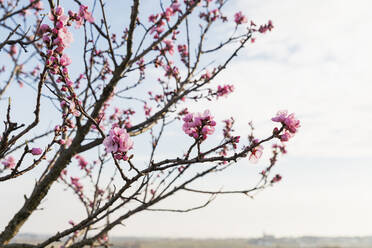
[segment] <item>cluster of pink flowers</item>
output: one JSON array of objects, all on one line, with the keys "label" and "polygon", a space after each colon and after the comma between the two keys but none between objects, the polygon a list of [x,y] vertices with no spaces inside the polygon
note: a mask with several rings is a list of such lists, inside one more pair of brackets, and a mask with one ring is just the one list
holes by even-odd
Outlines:
[{"label": "cluster of pink flowers", "polygon": [[126,109],[122,111],[123,119],[120,120],[123,126],[127,129],[131,127],[132,127],[131,118],[135,113],[136,112],[131,109]]},{"label": "cluster of pink flowers", "polygon": [[152,108],[147,105],[147,102],[144,106],[144,110],[145,114],[147,117],[150,116]]},{"label": "cluster of pink flowers", "polygon": [[150,34],[156,33],[154,35],[154,39],[160,38],[159,37],[159,35],[164,32],[165,28],[163,27],[166,25],[166,21],[170,21],[170,18],[176,14],[177,12],[182,13],[181,8],[180,10],[180,5],[177,0],[176,0],[168,7],[167,7],[163,13],[154,15],[155,14],[150,15],[148,19],[150,22],[154,23],[154,25],[150,31]]},{"label": "cluster of pink flowers", "polygon": [[133,148],[133,142],[130,138],[130,136],[127,132],[125,128],[115,127],[115,126],[109,131],[109,135],[104,139],[103,143],[106,149],[107,154],[108,153],[113,153],[116,159],[128,160],[127,153],[128,151]]},{"label": "cluster of pink flowers", "polygon": [[163,66],[164,63],[163,62],[162,58],[159,56],[157,56],[154,61],[154,64],[155,68],[159,68],[159,67]]},{"label": "cluster of pink flowers", "polygon": [[213,22],[217,20],[218,19],[222,19],[222,21],[227,21],[227,18],[224,16],[222,16],[220,11],[218,10],[220,9],[214,9],[207,12],[203,12],[199,14],[200,19],[202,19],[208,22]]},{"label": "cluster of pink flowers", "polygon": [[187,64],[188,58],[189,57],[188,48],[186,44],[182,45],[178,45],[178,52],[179,52],[181,57],[181,61],[185,64]]},{"label": "cluster of pink flowers", "polygon": [[185,115],[189,113],[188,108],[185,108],[181,110],[178,114],[179,117],[177,118],[180,119],[180,117]]},{"label": "cluster of pink flowers", "polygon": [[79,178],[77,177],[71,177],[70,180],[71,178],[71,183],[76,191],[78,192],[82,192],[83,188],[83,185],[79,182]]},{"label": "cluster of pink flowers", "polygon": [[4,166],[4,167],[8,169],[10,168],[14,168],[16,165],[15,160],[13,156],[8,156],[6,159],[1,162]]},{"label": "cluster of pink flowers", "polygon": [[149,91],[148,94],[150,95],[150,99],[153,100],[158,103],[163,101],[164,100],[164,96],[163,94],[159,94],[153,95],[152,91]]},{"label": "cluster of pink flowers", "polygon": [[174,48],[173,41],[171,40],[164,40],[163,42],[165,46],[164,47],[161,51],[161,54],[165,55],[167,51],[170,55],[172,55],[174,54]]},{"label": "cluster of pink flowers", "polygon": [[139,69],[142,75],[143,74],[144,74],[146,68],[144,59],[142,58],[140,59],[135,63],[139,66]]},{"label": "cluster of pink flowers", "polygon": [[[68,31],[67,26],[71,25],[69,22],[70,20],[68,16],[64,14],[64,10],[62,6],[58,6],[51,12],[50,12],[48,16],[50,20],[54,22],[56,26],[52,29],[49,28],[49,26],[44,26],[47,24],[43,24],[40,28],[40,31],[51,31],[54,36],[53,39],[53,44],[58,46],[61,47],[68,47],[73,40],[72,34]],[[44,41],[48,40],[49,37],[45,36],[43,37]]]},{"label": "cluster of pink flowers", "polygon": [[229,119],[227,119],[223,121],[225,124],[223,131],[223,134],[225,138],[230,138],[232,137],[231,133],[233,130],[232,128],[234,123],[234,119],[232,117]]},{"label": "cluster of pink flowers", "polygon": [[88,21],[88,22],[92,23],[94,22],[94,18],[93,18],[91,13],[87,10],[88,8],[88,7],[84,5],[80,5],[80,7],[78,13],[74,13],[71,11],[69,11],[69,16],[75,19],[76,23],[76,28],[78,28],[82,25],[83,25],[84,20]]},{"label": "cluster of pink flowers", "polygon": [[212,76],[212,74],[207,70],[201,77],[201,79],[205,80],[205,81],[209,80]]},{"label": "cluster of pink flowers", "polygon": [[73,41],[73,37],[71,33],[68,28],[74,20],[77,28],[81,26],[84,20],[88,21],[92,23],[94,20],[90,12],[87,11],[88,6],[81,5],[78,14],[68,10],[68,16],[64,14],[64,9],[60,6],[58,6],[48,14],[49,18],[54,24],[53,28],[46,24],[42,24],[38,30],[38,34],[42,36],[42,40],[46,45],[48,50],[46,54],[47,58],[47,64],[52,74],[62,74],[63,77],[59,79],[59,82],[64,81],[68,86],[72,86],[72,82],[68,79],[68,71],[66,67],[71,63],[71,59],[67,55],[63,53],[64,49],[70,45]]},{"label": "cluster of pink flowers", "polygon": [[[219,154],[223,156],[227,156],[229,150],[234,149],[234,151],[237,147],[237,145],[240,141],[240,136],[233,136],[232,133],[234,131],[233,128],[234,120],[232,117],[229,119],[227,119],[223,121],[225,125],[223,129],[223,134],[225,139],[231,142],[229,145],[224,145],[219,153]],[[227,164],[227,161],[224,161],[220,164]],[[231,146],[231,148],[228,147]]]},{"label": "cluster of pink flowers", "polygon": [[[1,162],[1,163],[6,169],[10,169],[15,167],[16,166],[16,162],[13,156],[8,156],[8,157]],[[42,149],[40,148],[32,148],[29,152],[33,155],[38,155],[42,154]]]},{"label": "cluster of pink flowers", "polygon": [[239,24],[247,23],[248,21],[246,17],[246,16],[243,15],[241,11],[240,11],[236,13],[235,12],[234,18],[234,22],[235,20],[236,25],[241,25]]},{"label": "cluster of pink flowers", "polygon": [[[287,110],[282,110],[284,111],[278,111],[277,116],[272,118],[272,121],[276,122],[280,122],[284,126],[285,132],[279,136],[279,137],[282,142],[286,142],[287,141],[297,132],[298,128],[300,128],[300,121],[296,119],[294,113],[288,114]],[[274,129],[274,133],[278,132],[278,128]]]},{"label": "cluster of pink flowers", "polygon": [[186,115],[183,119],[184,122],[183,127],[183,131],[191,137],[195,139],[206,140],[207,136],[213,134],[215,129],[216,123],[210,113],[209,110],[205,110],[203,114],[199,113],[190,113]]},{"label": "cluster of pink flowers", "polygon": [[80,169],[88,171],[87,170],[87,168],[86,168],[88,164],[88,162],[80,155],[76,155],[75,157],[78,161],[78,163],[80,167]]},{"label": "cluster of pink flowers", "polygon": [[164,77],[165,76],[169,78],[174,77],[176,79],[178,78],[179,74],[179,70],[177,66],[172,66],[172,65],[170,62],[169,65],[166,65],[163,67],[165,71]]},{"label": "cluster of pink flowers", "polygon": [[226,96],[234,91],[234,86],[232,85],[225,85],[223,86],[218,86],[217,93],[217,97],[219,97]]},{"label": "cluster of pink flowers", "polygon": [[[250,23],[249,30],[253,32],[258,32],[263,34],[267,32],[267,31],[271,31],[274,27],[272,22],[270,19],[267,24],[261,25],[260,26],[257,30],[256,26],[258,26],[252,21],[250,21]],[[254,43],[256,39],[255,37],[251,37],[251,43]],[[238,19],[234,20],[237,21],[237,20]]]},{"label": "cluster of pink flowers", "polygon": [[270,21],[269,19],[268,24],[261,25],[259,29],[257,30],[261,33],[265,33],[266,31],[270,31],[274,28],[273,24],[271,20]]}]

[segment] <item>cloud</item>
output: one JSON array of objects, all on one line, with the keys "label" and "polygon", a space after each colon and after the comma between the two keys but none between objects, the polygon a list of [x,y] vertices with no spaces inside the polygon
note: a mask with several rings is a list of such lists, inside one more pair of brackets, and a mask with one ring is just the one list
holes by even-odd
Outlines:
[{"label": "cloud", "polygon": [[368,110],[372,105],[369,94],[372,90],[370,70],[370,54],[372,54],[372,35],[367,31],[372,22],[366,18],[372,3],[368,1],[359,1],[356,5],[346,1],[288,1],[237,1],[237,7],[258,23],[263,23],[269,18],[273,20],[275,28],[271,33],[258,37],[257,42],[247,48],[219,79],[223,81],[236,83],[236,91],[231,97],[216,104],[213,110],[222,116],[227,114],[238,116],[239,130],[246,129],[246,124],[250,119],[262,123],[269,122],[270,117],[278,110],[287,109],[296,113],[302,121],[302,128],[295,139],[296,147],[291,147],[290,152],[296,155],[311,156],[344,156],[349,157],[370,156],[370,139],[372,115]]}]

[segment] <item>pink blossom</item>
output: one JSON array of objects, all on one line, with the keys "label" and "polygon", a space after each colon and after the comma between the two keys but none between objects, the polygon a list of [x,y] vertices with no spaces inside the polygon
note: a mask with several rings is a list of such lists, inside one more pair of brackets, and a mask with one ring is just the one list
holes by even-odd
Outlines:
[{"label": "pink blossom", "polygon": [[75,16],[72,12],[68,14],[71,16],[73,15],[75,19],[76,23],[76,24],[75,28],[79,28],[83,25],[84,21],[89,21],[87,22],[93,23],[94,22],[94,18],[92,16],[91,12],[87,11],[88,7],[84,5],[80,5],[79,12],[78,10],[78,15],[75,14]]},{"label": "pink blossom", "polygon": [[32,148],[31,150],[31,154],[34,155],[38,155],[42,154],[42,149],[40,148]]},{"label": "pink blossom", "polygon": [[154,39],[155,39],[159,38],[159,34],[161,34],[165,29],[159,25],[154,26],[150,31],[150,35],[151,34],[155,32]]},{"label": "pink blossom", "polygon": [[263,148],[264,150],[263,146],[259,145],[252,149],[251,153],[249,157],[249,161],[251,161],[253,163],[257,163],[260,158],[261,157],[263,153]]},{"label": "pink blossom", "polygon": [[179,46],[177,47],[179,52],[181,56],[188,56],[188,54],[187,45],[185,44],[181,45],[177,45]]},{"label": "pink blossom", "polygon": [[266,31],[270,31],[274,28],[273,24],[271,20],[270,21],[269,19],[268,24],[263,25],[262,24],[258,30],[260,33],[265,33]]},{"label": "pink blossom", "polygon": [[286,110],[280,110],[282,111],[278,111],[276,116],[271,119],[272,121],[277,122],[282,122],[282,124],[285,120],[288,114],[288,111]]},{"label": "pink blossom", "polygon": [[88,162],[84,159],[85,158],[79,155],[78,155],[74,157],[79,160],[78,161],[78,162],[81,169],[85,169],[88,164]]},{"label": "pink blossom", "polygon": [[157,13],[156,15],[152,14],[153,15],[150,15],[148,19],[149,19],[149,22],[155,23],[159,15]]},{"label": "pink blossom", "polygon": [[51,30],[52,29],[48,26],[50,25],[45,24],[42,24],[39,29],[39,34],[43,34]]},{"label": "pink blossom", "polygon": [[17,53],[17,49],[16,45],[11,45],[9,54],[12,56],[16,55]]},{"label": "pink blossom", "polygon": [[63,7],[59,6],[57,6],[54,13],[56,16],[62,16],[64,12],[64,11]]},{"label": "pink blossom", "polygon": [[234,119],[232,117],[229,119],[223,120],[223,121],[225,124],[223,131],[223,134],[225,138],[230,138],[232,137],[231,133],[233,130],[232,128],[234,123]]},{"label": "pink blossom", "polygon": [[226,98],[226,96],[234,91],[234,86],[232,85],[225,85],[223,86],[218,86],[217,92],[217,96],[220,97],[225,96]]},{"label": "pink blossom", "polygon": [[176,1],[170,6],[170,7],[174,13],[178,12],[182,13],[181,9],[180,8],[181,5]]},{"label": "pink blossom", "polygon": [[271,183],[276,183],[280,181],[281,181],[282,178],[283,177],[278,174],[274,175],[276,176],[271,180]]},{"label": "pink blossom", "polygon": [[5,167],[6,168],[14,168],[15,166],[16,165],[15,160],[13,156],[8,156],[5,160],[1,162]]},{"label": "pink blossom", "polygon": [[165,76],[169,78],[172,77],[177,78],[179,75],[179,71],[177,67],[175,66],[165,65],[167,66],[164,66],[165,71],[166,71],[164,75]]},{"label": "pink blossom", "polygon": [[77,191],[81,192],[83,188],[82,184],[79,182],[79,178],[77,177],[72,177],[70,178],[71,180],[71,184],[74,186]]},{"label": "pink blossom", "polygon": [[162,17],[166,19],[168,21],[170,21],[170,17],[174,15],[174,12],[172,8],[167,8],[163,14],[162,13]]},{"label": "pink blossom", "polygon": [[146,104],[144,106],[145,115],[148,116],[150,116],[152,108],[150,107]]},{"label": "pink blossom", "polygon": [[127,132],[125,128],[115,127],[114,127],[109,131],[109,135],[104,139],[103,143],[106,149],[107,154],[108,153],[112,153],[125,156],[125,155],[129,150],[133,148],[133,142],[130,138],[130,136]]},{"label": "pink blossom", "polygon": [[189,58],[188,48],[186,44],[182,45],[178,45],[178,47],[177,47],[181,57],[181,61],[186,64],[187,62],[188,56]]},{"label": "pink blossom", "polygon": [[68,31],[67,27],[64,27],[60,29],[59,28],[58,35],[57,39],[59,39],[59,42],[56,42],[56,45],[60,45],[65,47],[69,47],[69,45],[73,42],[73,38],[72,34]]},{"label": "pink blossom", "polygon": [[199,17],[202,19],[203,19],[208,22],[209,21],[215,21],[220,17],[221,17],[219,9],[214,9],[210,11],[205,13],[200,13]]},{"label": "pink blossom", "polygon": [[184,123],[182,128],[184,132],[195,139],[199,139],[204,140],[208,137],[206,136],[214,133],[214,127],[216,123],[210,113],[209,110],[205,110],[203,114],[199,113],[193,114],[195,113],[190,113],[185,115],[183,119]]},{"label": "pink blossom", "polygon": [[[80,116],[80,112],[76,107],[76,105],[74,101],[70,101],[69,104],[69,112],[75,116],[78,117]],[[70,85],[67,86],[71,87]]]},{"label": "pink blossom", "polygon": [[283,142],[285,142],[289,140],[292,136],[288,131],[285,131],[284,134],[280,135],[280,140]]},{"label": "pink blossom", "polygon": [[243,15],[241,11],[240,11],[236,13],[235,12],[234,19],[235,23],[238,25],[245,23],[247,23],[247,18]]},{"label": "pink blossom", "polygon": [[212,76],[212,74],[208,71],[206,71],[205,74],[204,73],[201,77],[201,79],[204,79],[205,81],[209,80]]},{"label": "pink blossom", "polygon": [[300,121],[296,119],[294,113],[291,114],[285,119],[284,123],[286,127],[286,129],[290,131],[292,133],[296,133],[297,130],[300,126]]},{"label": "pink blossom", "polygon": [[66,66],[70,65],[72,61],[71,60],[66,54],[63,54],[60,59],[60,65],[62,66]]},{"label": "pink blossom", "polygon": [[[288,112],[286,110],[282,110],[277,113],[277,116],[273,117],[272,120],[272,121],[277,122],[279,122],[283,124],[285,129],[289,131],[289,132],[293,134],[296,133],[298,128],[300,128],[300,121],[296,119],[294,113],[288,115]],[[288,138],[289,140],[290,136],[289,133],[287,134],[283,134],[286,135],[282,138],[285,140]]]},{"label": "pink blossom", "polygon": [[62,53],[64,49],[64,47],[62,46],[57,46],[59,47],[55,48],[55,52],[59,54],[63,54]]},{"label": "pink blossom", "polygon": [[93,19],[91,12],[87,11],[88,7],[84,5],[80,5],[79,11],[79,15],[82,17],[87,21],[91,23],[95,22],[94,21],[94,17]]},{"label": "pink blossom", "polygon": [[60,29],[64,27],[64,25],[62,21],[57,21],[55,26],[56,26],[57,29]]},{"label": "pink blossom", "polygon": [[173,41],[171,40],[164,40],[163,43],[165,43],[165,48],[162,50],[165,55],[165,52],[169,52],[170,55],[173,55],[174,53],[174,48]]}]

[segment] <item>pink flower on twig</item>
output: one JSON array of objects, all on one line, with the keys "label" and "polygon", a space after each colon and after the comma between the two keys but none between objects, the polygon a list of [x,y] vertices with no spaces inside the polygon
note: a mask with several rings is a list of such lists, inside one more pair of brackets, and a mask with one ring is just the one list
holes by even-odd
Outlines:
[{"label": "pink flower on twig", "polygon": [[103,143],[106,149],[107,154],[108,153],[113,153],[117,159],[121,159],[125,160],[127,159],[126,154],[129,150],[133,148],[133,142],[130,138],[130,136],[127,132],[125,128],[113,127],[110,131],[108,136],[104,139]]},{"label": "pink flower on twig", "polygon": [[31,150],[31,154],[34,155],[38,155],[42,154],[42,149],[40,148],[32,148]]}]

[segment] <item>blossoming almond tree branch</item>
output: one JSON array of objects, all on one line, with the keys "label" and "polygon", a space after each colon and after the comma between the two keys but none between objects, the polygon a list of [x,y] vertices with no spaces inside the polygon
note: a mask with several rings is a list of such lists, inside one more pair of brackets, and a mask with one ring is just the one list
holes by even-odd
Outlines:
[{"label": "blossoming almond tree branch", "polygon": [[[111,14],[110,3],[102,0],[87,6],[77,0],[70,1],[78,6],[77,11],[69,4],[51,0],[46,1],[30,0],[26,3],[0,0],[0,9],[3,15],[0,27],[8,32],[8,36],[0,45],[15,66],[9,71],[5,67],[0,72],[9,79],[1,86],[1,97],[10,92],[13,80],[35,92],[37,96],[26,101],[35,101],[34,117],[28,125],[16,123],[13,118],[18,119],[17,110],[8,103],[0,145],[0,183],[22,176],[30,175],[29,171],[41,167],[35,186],[21,207],[8,222],[0,233],[0,247],[45,247],[49,245],[64,247],[104,246],[109,244],[108,234],[114,228],[141,211],[189,212],[208,206],[219,194],[244,194],[248,196],[280,181],[281,175],[271,176],[272,167],[276,166],[278,155],[286,153],[285,142],[291,139],[301,125],[295,116],[283,111],[271,120],[280,123],[266,138],[258,139],[251,133],[246,141],[234,133],[234,118],[223,120],[222,126],[215,121],[211,112],[192,113],[186,106],[189,102],[215,101],[232,93],[235,88],[233,84],[215,85],[218,78],[243,48],[254,42],[256,36],[272,30],[272,22],[258,26],[239,11],[232,15],[224,13],[228,5],[228,0],[174,0],[160,1],[159,8],[148,14],[138,0],[133,0],[130,7],[123,3],[121,7],[129,10],[127,23],[118,32],[111,24],[115,19]],[[70,227],[60,230],[39,244],[17,244],[11,242],[23,225],[38,208],[56,182],[75,195],[86,213],[78,220],[68,220]],[[196,182],[235,168],[237,161],[247,159],[253,163],[258,161],[263,153],[264,147],[280,140],[272,146],[273,154],[267,167],[261,170],[256,185],[239,190],[211,190],[199,189]],[[172,196],[180,192],[207,195],[207,199],[200,204],[183,208],[157,207],[158,203],[166,200],[171,203]],[[179,149],[180,154],[164,158],[161,151],[169,144],[170,132],[183,131],[185,140],[170,149]],[[45,121],[42,103],[55,127],[39,132],[35,127],[44,125]],[[223,37],[216,36],[222,26],[230,27],[231,35]],[[70,58],[71,49],[81,50],[81,61]],[[138,136],[149,137],[150,146],[146,148]],[[148,163],[136,158],[147,152]],[[222,138],[215,144],[217,130],[222,130]],[[74,42],[73,33],[80,37],[81,44]],[[14,25],[14,19],[23,19],[23,24]],[[232,47],[230,54],[226,54],[225,47]],[[48,99],[49,106],[42,99]],[[77,164],[77,169],[70,169]]]}]

